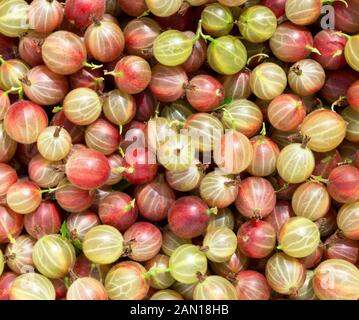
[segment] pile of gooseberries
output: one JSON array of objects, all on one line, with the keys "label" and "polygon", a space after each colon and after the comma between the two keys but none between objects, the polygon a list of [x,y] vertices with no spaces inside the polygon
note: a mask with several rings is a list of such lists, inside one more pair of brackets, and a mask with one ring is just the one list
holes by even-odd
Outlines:
[{"label": "pile of gooseberries", "polygon": [[[276,300],[359,300],[359,1],[280,0],[7,0],[0,2],[0,300]],[[332,29],[321,30],[324,4],[333,6],[335,19]]]}]

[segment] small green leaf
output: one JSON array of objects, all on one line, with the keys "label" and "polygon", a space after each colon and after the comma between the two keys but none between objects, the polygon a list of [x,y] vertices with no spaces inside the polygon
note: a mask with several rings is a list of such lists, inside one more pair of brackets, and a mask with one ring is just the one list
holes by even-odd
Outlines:
[{"label": "small green leaf", "polygon": [[82,244],[80,240],[78,239],[74,240],[73,239],[72,243],[74,247],[80,251],[82,251]]},{"label": "small green leaf", "polygon": [[66,239],[68,234],[67,225],[66,226],[66,221],[64,221],[62,225],[60,230],[62,238]]}]

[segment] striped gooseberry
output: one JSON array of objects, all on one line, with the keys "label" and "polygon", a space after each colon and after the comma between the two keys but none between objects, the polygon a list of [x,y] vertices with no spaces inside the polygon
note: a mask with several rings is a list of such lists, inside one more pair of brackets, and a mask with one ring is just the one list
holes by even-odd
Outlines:
[{"label": "striped gooseberry", "polygon": [[321,235],[321,237],[326,237],[332,234],[336,231],[337,227],[337,222],[336,224],[337,216],[336,211],[331,207],[326,214],[322,217],[315,221],[316,225],[317,225]]},{"label": "striped gooseberry", "polygon": [[203,279],[199,280],[199,282],[196,286],[194,290],[193,297],[194,300],[238,300],[236,290],[231,282],[220,276],[214,275],[212,276],[208,276]]},{"label": "striped gooseberry", "polygon": [[238,131],[242,133],[248,137],[254,136],[261,126],[263,121],[263,116],[261,111],[259,107],[254,103],[246,99],[236,99],[226,105],[221,109],[222,115],[221,120],[225,127]]},{"label": "striped gooseberry", "polygon": [[274,189],[268,180],[260,177],[248,177],[242,181],[239,185],[239,189],[237,197],[235,201],[236,207],[241,214],[247,218],[264,218],[270,214],[273,210],[276,202],[276,198]]},{"label": "striped gooseberry", "polygon": [[222,4],[223,5],[230,7],[234,7],[239,6],[245,3],[248,0],[219,0],[218,2]]},{"label": "striped gooseberry", "polygon": [[70,134],[71,138],[73,144],[78,144],[83,142],[84,138],[84,132],[83,127],[76,125],[69,120],[67,118],[63,110],[61,110],[54,115],[50,122],[50,125],[57,126],[59,126],[65,129]]},{"label": "striped gooseberry", "polygon": [[191,137],[183,134],[178,134],[168,139],[164,144],[160,146],[158,150],[157,155],[158,162],[168,170],[177,172],[186,170],[192,166],[193,166],[195,159],[195,147],[193,144]]},{"label": "striped gooseberry", "polygon": [[19,42],[18,53],[21,59],[27,64],[33,67],[39,65],[43,65],[44,63],[42,56],[42,51],[41,47],[47,35],[48,34],[39,33],[34,31],[30,31],[21,38]]},{"label": "striped gooseberry", "polygon": [[246,270],[247,271],[242,271],[238,273],[235,277],[234,284],[237,294],[238,300],[269,300],[271,295],[270,288],[266,279],[262,274],[256,271]]},{"label": "striped gooseberry", "polygon": [[330,196],[335,200],[340,203],[348,203],[353,202],[359,200],[359,183],[358,185],[359,177],[359,169],[354,166],[350,165],[342,165],[332,170],[328,178],[327,186]]},{"label": "striped gooseberry", "polygon": [[61,102],[69,90],[68,83],[65,77],[62,75],[57,74],[53,72],[45,66],[41,65],[42,66],[37,66],[31,69],[21,81],[23,86],[24,92],[29,99],[35,103],[45,106],[49,105],[53,105]]},{"label": "striped gooseberry", "polygon": [[232,75],[242,70],[245,66],[247,59],[247,52],[245,47],[241,41],[237,38],[231,35],[227,35],[211,40],[210,44],[207,51],[207,61],[210,67],[215,71],[220,74],[227,75]]},{"label": "striped gooseberry", "polygon": [[326,70],[336,70],[341,68],[346,65],[346,61],[344,55],[344,49],[347,41],[345,37],[339,34],[334,30],[326,29],[328,30],[323,30],[316,34],[314,38],[314,42],[313,46],[320,52],[318,53],[313,53],[312,57],[323,66]]},{"label": "striped gooseberry", "polygon": [[21,87],[21,83],[20,79],[22,79],[26,75],[29,70],[28,66],[20,60],[16,59],[12,59],[5,61],[0,55],[0,88],[3,90],[9,90],[12,88],[16,88]]},{"label": "striped gooseberry", "polygon": [[105,278],[111,266],[112,265],[102,264],[98,264],[94,263],[86,258],[86,257],[83,253],[78,256],[77,256],[75,264],[72,270],[73,274],[76,278],[89,277],[93,278],[101,282],[102,283],[104,283]]},{"label": "striped gooseberry", "polygon": [[205,253],[201,251],[199,247],[191,244],[183,244],[174,250],[174,251],[170,257],[169,263],[169,267],[171,275],[176,281],[186,284],[192,284],[198,282],[198,273],[205,274],[207,270],[207,259]]},{"label": "striped gooseberry", "polygon": [[38,137],[37,142],[37,148],[39,152],[46,160],[53,161],[58,161],[64,159],[69,153],[72,146],[72,140],[70,134],[63,128],[55,126],[50,126],[41,131]]},{"label": "striped gooseberry", "polygon": [[93,212],[88,210],[83,212],[77,213],[73,213],[68,216],[66,220],[66,226],[68,231],[68,235],[71,240],[77,240],[83,241],[86,233],[91,229],[96,226],[100,224],[100,220],[97,214]]},{"label": "striped gooseberry", "polygon": [[265,270],[265,274],[269,285],[272,289],[278,293],[286,295],[296,294],[303,285],[305,281],[306,276],[306,272],[305,268],[297,258],[290,257],[283,253],[275,253],[268,261]]},{"label": "striped gooseberry", "polygon": [[3,120],[5,116],[6,113],[10,107],[11,103],[10,99],[9,94],[13,92],[12,90],[8,91],[4,91],[0,90],[0,120]]},{"label": "striped gooseberry", "polygon": [[313,38],[308,28],[302,26],[298,26],[290,22],[284,22],[278,26],[275,32],[271,38],[269,42],[272,53],[281,61],[294,63],[309,56],[310,53],[316,51],[313,47]]},{"label": "striped gooseberry", "polygon": [[276,30],[277,26],[277,20],[275,15],[272,10],[271,10],[265,6],[259,5],[254,5],[244,10],[241,14],[237,23],[240,31],[243,37],[247,40],[253,43],[261,43],[266,41],[270,39]]},{"label": "striped gooseberry", "polygon": [[209,220],[209,216],[218,210],[215,208],[209,208],[205,202],[200,198],[196,196],[185,196],[178,199],[173,203],[169,209],[168,214],[168,221],[171,231],[175,234],[180,237],[187,238],[193,238],[198,236],[204,233],[208,226]]},{"label": "striped gooseberry", "polygon": [[323,109],[319,109],[314,111],[307,115],[301,125],[300,130],[302,134],[309,137],[308,147],[314,151],[319,152],[326,152],[335,149],[343,140],[345,136],[347,124],[343,118],[335,112],[329,110]]},{"label": "striped gooseberry", "polygon": [[151,259],[156,256],[159,252],[161,248],[162,244],[162,236],[160,231],[154,224],[147,222],[136,222],[126,230],[123,237],[125,242],[125,255],[131,259],[135,261],[143,262]]},{"label": "striped gooseberry", "polygon": [[252,94],[251,89],[249,84],[250,74],[251,73],[249,70],[245,69],[244,71],[241,71],[235,74],[227,76],[224,76],[221,81],[224,87],[225,91],[225,97],[227,98],[238,99],[246,99]]},{"label": "striped gooseberry", "polygon": [[273,141],[265,136],[262,131],[262,134],[254,137],[250,139],[252,145],[253,151],[253,158],[250,164],[247,169],[249,173],[255,176],[262,176],[260,177],[268,176],[275,172],[276,168],[276,163],[278,156],[280,152],[278,145]]},{"label": "striped gooseberry", "polygon": [[315,267],[322,261],[323,257],[324,250],[324,246],[322,242],[320,242],[317,248],[309,255],[303,258],[301,258],[299,259],[302,264],[307,268],[305,269],[311,269]]},{"label": "striped gooseberry", "polygon": [[359,41],[359,35],[355,35],[350,37],[349,37],[344,50],[345,58],[349,66],[356,71],[359,71],[359,57],[358,53]]},{"label": "striped gooseberry", "polygon": [[213,36],[221,36],[228,35],[233,28],[234,20],[232,12],[229,8],[218,3],[214,3],[207,5],[204,9],[201,14],[201,20],[203,28],[207,33]]},{"label": "striped gooseberry", "polygon": [[201,198],[211,207],[223,208],[227,207],[232,204],[236,200],[238,189],[239,181],[236,180],[234,176],[224,174],[220,171],[212,171],[204,176],[200,182],[199,191]]},{"label": "striped gooseberry", "polygon": [[173,102],[183,96],[185,89],[184,89],[188,82],[188,78],[183,68],[179,66],[174,67],[170,67],[157,64],[152,69],[152,77],[149,86],[149,88],[154,96],[161,102]]},{"label": "striped gooseberry", "polygon": [[233,254],[236,250],[237,244],[237,238],[234,232],[226,226],[221,226],[223,227],[212,228],[206,232],[206,235],[204,236],[203,243],[201,248],[205,253],[208,259],[213,262],[220,263],[228,261]]},{"label": "striped gooseberry", "polygon": [[220,120],[216,117],[210,114],[204,112],[200,112],[191,115],[187,118],[184,124],[184,130],[187,130],[186,134],[188,135],[193,148],[201,152],[208,152],[214,149],[218,143],[220,139],[223,132],[223,125]]},{"label": "striped gooseberry", "polygon": [[260,220],[250,220],[241,225],[237,233],[238,247],[247,257],[256,259],[263,258],[267,256],[272,252],[275,247],[276,241],[276,234],[275,230],[272,225],[268,222]]},{"label": "striped gooseberry", "polygon": [[157,291],[151,296],[150,300],[184,300],[184,299],[181,294],[173,290],[169,289],[164,289],[162,290]]},{"label": "striped gooseberry", "polygon": [[232,255],[228,261],[222,263],[218,263],[210,262],[211,269],[218,275],[225,277],[232,276],[230,275],[235,275],[244,270],[248,267],[249,260],[250,259],[246,256],[237,248],[236,252]]},{"label": "striped gooseberry", "polygon": [[277,236],[279,235],[280,230],[284,223],[288,221],[291,217],[295,216],[290,203],[286,201],[282,200],[277,200],[275,206],[273,210],[264,220],[272,225],[276,232]]},{"label": "striped gooseberry", "polygon": [[327,259],[342,259],[354,264],[358,261],[359,255],[359,245],[357,241],[338,236],[337,234],[334,234],[328,238],[324,243],[324,257]]},{"label": "striped gooseberry", "polygon": [[314,292],[313,285],[313,283],[314,271],[310,270],[306,270],[306,278],[304,283],[302,287],[295,293],[288,297],[292,300],[318,300]]},{"label": "striped gooseberry", "polygon": [[151,221],[161,221],[167,217],[168,210],[172,204],[175,200],[175,195],[173,191],[169,186],[165,180],[163,174],[159,174],[155,179],[148,183],[137,186],[135,190],[135,196],[140,215],[147,219]]},{"label": "striped gooseberry", "polygon": [[298,187],[295,191],[293,195],[292,202],[292,206],[294,211],[297,216],[302,216],[313,221],[317,220],[324,216],[328,211],[330,207],[331,201],[329,194],[325,186],[320,183],[316,182],[305,182]]},{"label": "striped gooseberry", "polygon": [[[125,44],[125,39],[123,33],[121,29],[117,24],[110,21],[100,20],[92,23],[86,30],[84,37],[84,41],[88,54],[98,61],[103,62],[110,62],[115,60],[120,57],[124,48]],[[102,49],[106,48],[106,50]]]},{"label": "striped gooseberry", "polygon": [[12,272],[4,272],[0,277],[0,300],[9,300],[10,298],[10,291],[13,283],[18,276],[18,275]]},{"label": "striped gooseberry", "polygon": [[63,109],[66,117],[72,122],[77,125],[88,125],[92,123],[98,119],[101,113],[102,109],[102,103],[100,98],[96,92],[91,89],[87,88],[78,88],[74,89],[67,94],[63,102]]},{"label": "striped gooseberry", "polygon": [[8,206],[14,211],[21,214],[27,214],[37,209],[41,203],[42,195],[40,188],[34,183],[29,181],[18,181],[11,186],[8,191],[6,197],[6,201]]},{"label": "striped gooseberry", "polygon": [[150,287],[157,289],[164,289],[168,288],[173,284],[175,280],[174,280],[169,272],[168,268],[169,262],[169,257],[163,254],[159,254],[146,262],[145,266],[148,271],[147,274],[149,277]]},{"label": "striped gooseberry", "polygon": [[25,215],[24,220],[24,226],[26,231],[29,235],[35,239],[39,239],[43,236],[51,234],[57,234],[60,230],[62,218],[61,213],[55,203],[49,200],[44,200],[35,211]]},{"label": "striped gooseberry", "polygon": [[287,0],[285,7],[285,12],[288,19],[293,23],[297,25],[308,25],[312,24],[320,17],[321,13],[321,8],[322,4],[320,0],[304,0],[299,2],[296,0]]},{"label": "striped gooseberry", "polygon": [[154,179],[157,173],[158,169],[158,165],[155,161],[155,157],[154,153],[150,150],[146,148],[137,148],[133,150],[130,148],[128,152],[125,153],[124,162],[123,166],[111,170],[122,172],[124,178],[129,182],[135,184],[141,184],[146,183]]},{"label": "striped gooseberry", "polygon": [[121,136],[118,129],[109,122],[104,119],[100,118],[91,124],[87,127],[85,133],[85,137],[86,145],[90,148],[99,151],[105,155],[109,155],[113,153],[118,150],[121,140]]},{"label": "striped gooseberry", "polygon": [[213,155],[214,161],[221,170],[222,171],[227,174],[238,174],[243,171],[247,169],[251,162],[253,158],[253,149],[251,144],[249,140],[245,135],[240,132],[231,130],[232,131],[226,131],[226,133],[222,136],[218,146],[214,149],[214,153]]},{"label": "striped gooseberry", "polygon": [[[20,275],[16,278],[12,284],[10,291],[10,300],[55,300],[56,295],[54,286],[48,278],[40,274],[31,272]],[[26,290],[23,289],[26,288]]]},{"label": "striped gooseberry", "polygon": [[292,131],[298,128],[302,122],[306,114],[306,108],[302,100],[298,97],[294,95],[290,94],[282,94],[271,101],[268,108],[268,118],[270,123],[277,129],[281,131]]},{"label": "striped gooseberry", "polygon": [[65,18],[73,24],[79,29],[83,29],[89,26],[92,20],[95,19],[100,20],[105,12],[106,5],[106,1],[104,0],[93,1],[89,0],[67,0],[65,4],[64,12]]},{"label": "striped gooseberry", "polygon": [[346,134],[345,137],[348,141],[355,142],[359,142],[359,111],[354,109],[350,106],[345,108],[341,114],[342,118],[347,122]]},{"label": "striped gooseberry", "polygon": [[180,246],[184,244],[190,244],[191,240],[190,239],[186,239],[179,237],[172,232],[169,228],[168,226],[167,226],[162,234],[162,245],[161,249],[167,256],[171,256],[174,251]]},{"label": "striped gooseberry", "polygon": [[198,161],[194,160],[192,164],[186,169],[177,171],[167,170],[165,174],[166,176],[166,180],[170,187],[175,190],[179,191],[184,192],[190,191],[196,189],[199,185],[201,180],[204,175],[203,165]]},{"label": "striped gooseberry", "polygon": [[0,32],[4,35],[10,37],[17,37],[28,30],[29,26],[28,19],[29,6],[27,2],[23,0],[10,0],[5,2],[1,3],[0,8]]},{"label": "striped gooseberry", "polygon": [[314,292],[319,299],[324,300],[357,300],[359,296],[359,271],[357,267],[351,263],[342,259],[330,259],[323,262],[314,270],[313,285]]},{"label": "striped gooseberry", "polygon": [[145,12],[147,8],[145,0],[136,0],[130,3],[126,0],[119,0],[117,1],[121,10],[130,16],[136,17],[140,16]]},{"label": "striped gooseberry", "polygon": [[122,92],[117,89],[109,92],[105,97],[103,105],[103,112],[106,118],[111,122],[116,125],[121,126],[126,124],[130,122],[134,118],[136,111],[136,103],[132,95]]},{"label": "striped gooseberry", "polygon": [[[187,73],[197,71],[204,63],[206,59],[207,50],[207,46],[205,41],[203,40],[205,39],[199,38],[193,45],[191,54],[187,59],[181,66]],[[191,39],[195,40],[196,34],[191,31],[185,31],[184,34]]]},{"label": "striped gooseberry", "polygon": [[121,181],[123,178],[122,173],[114,171],[112,170],[123,165],[124,159],[118,154],[115,153],[107,157],[110,166],[111,172],[110,170],[110,175],[107,181],[106,180],[106,185],[114,185]]},{"label": "striped gooseberry", "polygon": [[357,201],[358,202],[348,203],[346,204],[341,207],[338,213],[337,218],[338,229],[349,239],[355,240],[359,240],[359,213],[358,215],[359,202]]},{"label": "striped gooseberry", "polygon": [[146,269],[140,264],[136,262],[132,261],[123,261],[113,266],[108,273],[105,280],[105,287],[109,297],[112,300],[139,300],[144,299],[148,292],[150,287],[148,279],[145,278]]},{"label": "striped gooseberry", "polygon": [[99,69],[93,69],[86,67],[84,67],[69,76],[69,81],[71,89],[81,88],[82,87],[91,89],[97,92],[103,92],[104,88],[104,84],[103,71]]},{"label": "striped gooseberry", "polygon": [[155,116],[147,122],[147,141],[150,148],[154,151],[158,149],[162,145],[166,142],[172,137],[176,135],[177,131],[176,124],[166,118],[162,117]]},{"label": "striped gooseberry", "polygon": [[291,67],[288,74],[288,81],[289,85],[294,92],[300,96],[308,96],[313,94],[319,91],[323,86],[325,82],[325,72],[323,68],[319,63],[312,59],[305,59],[297,62],[293,65]]},{"label": "striped gooseberry", "polygon": [[47,127],[48,123],[48,118],[43,108],[32,102],[23,100],[14,103],[10,107],[4,118],[4,126],[7,133],[11,138],[17,142],[25,144],[30,144],[36,142],[41,131]]},{"label": "striped gooseberry", "polygon": [[347,0],[345,4],[339,1],[334,2],[333,6],[335,15],[334,14],[335,22],[335,26],[336,30],[341,30],[342,32],[353,33],[357,33],[359,30],[359,8],[358,4],[356,0]]},{"label": "striped gooseberry", "polygon": [[329,103],[334,105],[332,106],[346,106],[347,102],[344,98],[346,95],[348,90],[352,83],[359,79],[359,74],[352,69],[347,67],[337,70],[328,70],[326,73],[326,77],[325,82],[323,86],[320,91],[321,96]]},{"label": "striped gooseberry", "polygon": [[0,182],[1,180],[0,189],[0,197],[5,196],[9,189],[17,180],[18,179],[17,174],[14,168],[9,165],[4,163],[0,163]]},{"label": "striped gooseberry", "polygon": [[96,190],[84,190],[76,187],[72,185],[66,181],[64,181],[59,184],[59,189],[55,193],[55,197],[57,202],[61,208],[69,212],[79,212],[83,211],[87,209],[94,203],[96,195]]},{"label": "striped gooseberry", "polygon": [[69,181],[75,186],[79,188],[87,190],[94,189],[98,188],[106,183],[110,173],[110,167],[107,158],[101,153],[95,150],[84,148],[85,149],[79,150],[70,156],[65,165],[66,175]]},{"label": "striped gooseberry", "polygon": [[201,74],[192,78],[189,82],[188,86],[186,90],[186,97],[191,106],[195,109],[200,112],[209,112],[217,108],[223,102],[224,98],[224,87],[218,80],[211,76],[203,74]]},{"label": "striped gooseberry", "polygon": [[95,279],[90,277],[84,277],[75,280],[68,289],[66,296],[66,300],[108,300],[107,292],[102,283]]},{"label": "striped gooseberry", "polygon": [[49,1],[45,0],[35,0],[30,3],[29,9],[29,27],[37,32],[44,33],[49,33],[54,31],[61,23],[63,19],[64,14],[62,5],[56,0]]},{"label": "striped gooseberry", "polygon": [[38,240],[35,244],[33,248],[32,256],[33,262],[36,268],[40,273],[48,278],[55,279],[62,278],[69,273],[73,266],[75,262],[76,258],[75,250],[71,243],[67,240],[58,235],[45,235]]},{"label": "striped gooseberry", "polygon": [[22,215],[15,212],[9,208],[4,206],[0,206],[0,243],[7,243],[9,242],[18,236],[19,236],[23,228],[23,217]]},{"label": "striped gooseberry", "polygon": [[124,193],[120,192],[112,192],[100,201],[98,214],[100,219],[103,224],[109,225],[114,227],[120,231],[124,231],[134,224],[137,218],[138,214],[138,210],[137,206],[132,198],[128,195]]},{"label": "striped gooseberry", "polygon": [[172,67],[180,65],[184,63],[191,56],[193,44],[197,41],[197,37],[192,39],[186,36],[183,32],[176,30],[167,30],[160,34],[155,40],[153,44],[153,52],[154,56],[159,63],[163,65]]},{"label": "striped gooseberry", "polygon": [[71,32],[60,30],[62,31],[57,31],[49,35],[45,40],[42,46],[42,57],[47,67],[54,72],[61,75],[68,75],[74,73],[82,68],[86,63],[86,54],[87,54],[85,45],[79,36]]},{"label": "striped gooseberry", "polygon": [[259,98],[265,100],[271,100],[277,97],[282,94],[287,85],[287,77],[283,69],[278,65],[274,63],[269,62],[265,62],[256,67],[252,72],[250,76],[250,86],[253,93]]},{"label": "striped gooseberry", "polygon": [[145,0],[145,2],[150,12],[152,12],[155,16],[162,17],[166,17],[171,16],[171,15],[176,13],[181,7],[183,3],[183,0],[164,0],[166,1],[158,0]]},{"label": "striped gooseberry", "polygon": [[145,89],[145,90],[139,93],[134,95],[134,97],[136,104],[136,109],[135,120],[140,121],[147,121],[151,119],[155,114],[157,101],[156,100],[152,95],[149,89]]},{"label": "striped gooseberry", "polygon": [[235,218],[232,211],[228,207],[226,208],[219,209],[217,214],[210,217],[209,226],[208,224],[207,231],[208,231],[213,228],[224,227],[222,226],[229,228],[230,230],[234,230]]},{"label": "striped gooseberry", "polygon": [[297,258],[302,258],[307,256],[314,252],[319,244],[320,239],[320,235],[319,230],[316,224],[310,220],[304,217],[294,217],[286,221],[281,228],[278,236],[279,248],[285,252],[289,256]]},{"label": "striped gooseberry", "polygon": [[83,242],[83,252],[85,255],[91,262],[101,264],[109,264],[115,262],[122,255],[124,251],[123,238],[122,234],[115,228],[111,226],[107,225],[100,225],[94,227],[88,231],[85,235]]},{"label": "striped gooseberry", "polygon": [[140,57],[132,55],[128,55],[119,60],[116,65],[113,71],[104,73],[107,75],[113,75],[115,80],[116,86],[123,92],[130,94],[136,94],[142,92],[150,83],[152,74],[150,65],[146,60]]},{"label": "striped gooseberry", "polygon": [[346,93],[347,100],[350,106],[357,111],[359,111],[359,80],[351,84]]},{"label": "striped gooseberry", "polygon": [[124,33],[126,48],[126,50],[129,54],[139,56],[146,59],[152,57],[153,53],[152,47],[154,41],[160,33],[161,29],[157,22],[151,18],[145,17],[130,20],[124,29]]},{"label": "striped gooseberry", "polygon": [[8,244],[4,253],[6,261],[7,266],[15,273],[20,274],[28,272],[33,270],[33,266],[32,253],[35,242],[30,236],[25,235],[21,235]]},{"label": "striped gooseberry", "polygon": [[303,144],[297,143],[293,143],[283,148],[280,153],[277,159],[277,169],[279,174],[286,182],[291,183],[298,183],[303,182],[310,177],[314,169],[315,165],[315,159],[313,153],[306,145],[305,140]]},{"label": "striped gooseberry", "polygon": [[341,156],[337,149],[335,149],[328,152],[322,153],[315,153],[315,157],[316,163],[315,168],[313,172],[313,175],[317,176],[321,176],[322,178],[327,179],[331,171],[337,167],[342,160]]},{"label": "striped gooseberry", "polygon": [[284,16],[285,14],[285,6],[286,0],[261,0],[261,4],[264,5],[273,11],[278,19]]}]

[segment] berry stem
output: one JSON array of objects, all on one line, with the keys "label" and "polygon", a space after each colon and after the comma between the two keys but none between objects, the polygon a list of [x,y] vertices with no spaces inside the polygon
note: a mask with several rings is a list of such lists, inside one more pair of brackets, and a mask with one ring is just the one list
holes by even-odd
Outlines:
[{"label": "berry stem", "polygon": [[103,67],[103,65],[102,64],[98,65],[94,64],[95,63],[90,63],[86,61],[81,64],[85,67],[91,68],[93,70],[98,69]]}]

